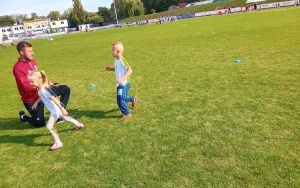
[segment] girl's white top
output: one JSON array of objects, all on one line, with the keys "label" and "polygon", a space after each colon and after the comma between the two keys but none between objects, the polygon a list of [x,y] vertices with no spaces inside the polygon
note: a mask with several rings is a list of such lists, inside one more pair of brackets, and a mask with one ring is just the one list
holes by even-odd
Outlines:
[{"label": "girl's white top", "polygon": [[[115,59],[114,65],[116,78],[116,82],[118,79],[118,78],[124,75],[125,75],[126,72],[129,67],[130,66],[125,66],[122,60],[123,59]],[[126,79],[120,84],[117,83],[119,82],[116,83],[117,87],[120,85],[121,85],[125,86],[128,81],[128,78]]]},{"label": "girl's white top", "polygon": [[56,116],[58,118],[60,115],[60,109],[50,98],[51,96],[55,96],[55,95],[50,93],[46,88],[43,88],[38,91],[38,94],[40,98],[46,107],[49,111],[51,116]]}]

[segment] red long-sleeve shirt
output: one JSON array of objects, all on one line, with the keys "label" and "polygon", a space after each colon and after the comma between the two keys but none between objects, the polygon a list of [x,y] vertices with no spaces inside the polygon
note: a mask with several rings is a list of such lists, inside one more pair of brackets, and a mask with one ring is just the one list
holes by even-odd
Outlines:
[{"label": "red long-sleeve shirt", "polygon": [[37,89],[32,87],[30,84],[28,77],[29,72],[37,70],[37,66],[35,61],[33,60],[29,61],[18,59],[18,60],[14,66],[13,69],[13,74],[15,77],[16,82],[19,93],[24,104],[25,103],[32,103],[34,102],[39,98]]}]

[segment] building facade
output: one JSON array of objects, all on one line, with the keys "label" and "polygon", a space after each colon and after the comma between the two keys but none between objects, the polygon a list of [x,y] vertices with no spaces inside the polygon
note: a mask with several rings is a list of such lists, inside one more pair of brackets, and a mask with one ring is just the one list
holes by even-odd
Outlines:
[{"label": "building facade", "polygon": [[45,35],[54,34],[52,35],[59,34],[63,34],[68,32],[68,23],[66,19],[62,20],[54,20],[42,19],[38,19],[36,20],[24,21],[23,24],[19,25],[8,26],[4,27],[0,27],[0,37],[1,41],[5,41],[8,40],[10,41],[17,40],[24,37],[37,37]]}]

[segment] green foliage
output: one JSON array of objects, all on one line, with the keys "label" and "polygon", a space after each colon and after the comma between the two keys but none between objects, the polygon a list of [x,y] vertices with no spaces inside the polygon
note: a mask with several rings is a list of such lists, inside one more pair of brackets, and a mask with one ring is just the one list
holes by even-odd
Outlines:
[{"label": "green foliage", "polygon": [[29,18],[33,20],[38,18],[40,17],[36,14],[38,13],[33,12],[32,14],[31,12],[31,17]]},{"label": "green foliage", "polygon": [[119,6],[117,10],[120,17],[120,19],[126,18],[128,17],[139,16],[144,14],[144,10],[143,3],[142,4],[141,0],[119,0]]},{"label": "green foliage", "polygon": [[110,21],[111,17],[111,10],[106,7],[98,7],[98,15],[102,17],[102,19],[103,17],[105,22]]},{"label": "green foliage", "polygon": [[68,8],[70,9],[65,10],[63,14],[61,16],[62,19],[70,19],[71,14],[73,10],[73,8]]},{"label": "green foliage", "polygon": [[178,5],[180,3],[191,3],[201,1],[199,0],[140,0],[142,1],[144,5],[146,15],[147,14],[152,14],[154,9],[155,11],[156,12],[160,12],[167,11],[170,6],[174,5]]},{"label": "green foliage", "polygon": [[[172,10],[164,11],[163,12],[159,11],[157,11],[157,9],[155,14],[147,14],[142,16],[138,16],[130,18],[127,18],[122,21],[127,22],[138,20],[152,19],[167,16],[174,15],[178,15],[190,13],[196,13],[214,10],[224,9],[222,8],[227,7],[238,7],[245,6],[247,5],[245,0],[234,0],[232,1],[227,2],[222,1],[222,2],[208,4],[199,6],[195,6],[184,8]],[[267,1],[259,2],[256,4],[270,3],[275,2],[279,2],[276,0],[265,0]]]},{"label": "green foliage", "polygon": [[95,15],[93,16],[88,16],[86,19],[85,23],[88,23],[86,24],[91,23],[99,23],[104,22],[104,18],[101,16]]},{"label": "green foliage", "polygon": [[[27,124],[21,123],[17,115],[19,110],[24,108],[20,100],[12,73],[12,67],[18,56],[15,47],[10,46],[0,51],[1,62],[0,87],[1,92],[0,103],[0,148],[1,158],[0,165],[1,187],[159,187],[300,187],[300,117],[300,101],[299,30],[300,26],[299,7],[292,7],[260,11],[251,13],[239,13],[223,16],[211,16],[179,21],[160,25],[152,24],[146,26],[122,28],[56,36],[53,41],[41,39],[31,41],[39,68],[45,70],[50,79],[71,86],[71,97],[67,110],[87,126],[82,131],[76,132],[72,124],[65,122],[55,126],[65,146],[61,149],[53,152],[46,151],[53,141],[46,128],[33,129]],[[134,117],[124,122],[117,119],[121,115],[116,103],[115,77],[113,73],[104,71],[105,65],[113,65],[114,59],[111,55],[111,44],[120,40],[125,46],[124,56],[133,69],[130,94],[139,96],[139,103],[136,109],[130,109]],[[90,83],[95,83],[97,87],[93,89],[88,88]],[[234,63],[237,59],[242,60],[240,64]]]},{"label": "green foliage", "polygon": [[80,0],[72,0],[73,2],[73,7],[72,11],[70,15],[70,18],[68,20],[70,23],[70,27],[78,27],[78,25],[85,23],[86,19],[86,14],[84,9]]},{"label": "green foliage", "polygon": [[4,17],[0,17],[0,27],[6,26],[10,26],[14,24],[15,22],[13,18],[9,16],[2,16]]},{"label": "green foliage", "polygon": [[85,19],[85,24],[88,24],[93,23],[97,24],[101,22],[104,22],[104,18],[103,17],[98,15],[98,14],[85,11],[85,15],[87,16]]},{"label": "green foliage", "polygon": [[152,14],[156,13],[156,10],[152,8],[150,12],[150,14]]},{"label": "green foliage", "polygon": [[61,17],[61,15],[59,11],[50,11],[50,13],[46,16],[49,18],[51,18],[51,20],[59,20]]}]

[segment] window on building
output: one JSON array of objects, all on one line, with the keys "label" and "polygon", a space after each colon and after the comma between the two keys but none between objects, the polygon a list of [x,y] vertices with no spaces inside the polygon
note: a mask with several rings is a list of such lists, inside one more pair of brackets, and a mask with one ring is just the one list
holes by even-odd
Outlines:
[{"label": "window on building", "polygon": [[64,21],[61,21],[61,24],[64,24]]},{"label": "window on building", "polygon": [[56,25],[56,23],[54,22],[52,22],[52,25]]},{"label": "window on building", "polygon": [[6,32],[6,29],[2,29],[2,32]]},{"label": "window on building", "polygon": [[24,28],[22,27],[20,27],[20,30],[24,30]]},{"label": "window on building", "polygon": [[32,26],[28,26],[28,29],[32,29]]},{"label": "window on building", "polygon": [[14,30],[19,30],[19,28],[15,27]]},{"label": "window on building", "polygon": [[10,28],[6,30],[9,32],[12,30]]}]

